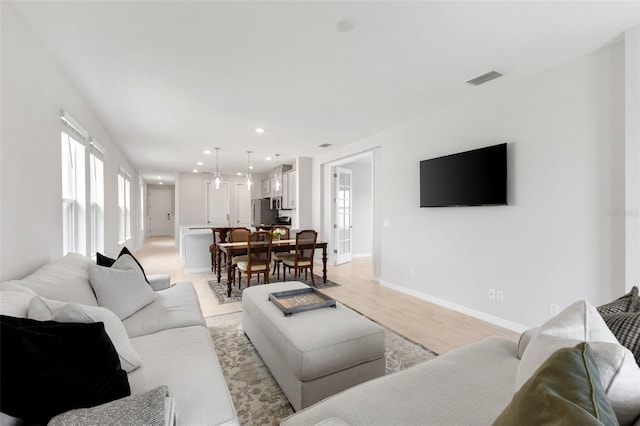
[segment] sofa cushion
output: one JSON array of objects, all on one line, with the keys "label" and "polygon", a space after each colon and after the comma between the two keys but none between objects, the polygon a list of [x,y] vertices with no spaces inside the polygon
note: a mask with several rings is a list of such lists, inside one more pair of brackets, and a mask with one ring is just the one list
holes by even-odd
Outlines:
[{"label": "sofa cushion", "polygon": [[493,424],[495,426],[521,425],[526,418],[528,424],[544,424],[589,425],[597,426],[617,424],[617,418],[601,384],[597,366],[587,343],[583,342],[572,348],[564,348],[557,351],[549,357],[515,395],[513,399]]},{"label": "sofa cushion", "polygon": [[282,426],[304,426],[313,425],[331,417],[337,417],[352,425],[464,425],[490,425],[513,398],[513,382],[518,362],[516,355],[516,343],[500,337],[491,337],[478,342],[467,345],[410,368],[357,385],[298,412],[283,421]]},{"label": "sofa cushion", "polygon": [[142,366],[129,374],[129,380],[133,395],[155,388],[160,383],[167,385],[170,394],[176,398],[176,405],[175,409],[179,423],[185,425],[238,425],[238,420],[208,329],[201,326],[178,328],[132,338],[132,344],[143,360]]},{"label": "sofa cushion", "polygon": [[[112,267],[114,263],[115,263],[117,259],[113,259],[101,254],[102,253],[97,253],[96,260],[97,265],[107,267]],[[118,260],[122,255],[129,255],[135,262],[145,277],[145,279],[149,284],[149,281],[144,270],[144,269],[140,263],[130,251],[127,247],[123,247],[118,256]]]},{"label": "sofa cushion", "polygon": [[123,255],[117,259],[111,268],[93,265],[89,269],[90,282],[95,292],[99,305],[111,310],[121,319],[125,319],[153,301],[156,297],[155,293],[145,280],[143,274],[132,257],[128,255]]},{"label": "sofa cushion", "polygon": [[31,299],[38,295],[32,290],[14,282],[2,282],[0,285],[0,314],[10,316],[23,318],[27,317],[28,310]]},{"label": "sofa cushion", "polygon": [[103,322],[107,333],[113,344],[119,356],[121,367],[128,372],[135,370],[141,363],[140,357],[135,351],[132,346],[126,331],[122,323],[114,313],[105,308],[76,304],[67,304],[63,302],[51,300],[37,296],[32,299],[28,313],[28,317],[35,320],[44,321],[51,320],[59,322],[86,323]]},{"label": "sofa cushion", "polygon": [[583,341],[589,342],[597,365],[602,385],[621,425],[630,425],[640,414],[640,370],[629,350],[620,345],[594,307],[584,301],[579,301],[568,307],[563,311],[543,324],[532,338],[524,353],[516,374],[516,389],[520,389],[549,356],[561,348],[572,347]]},{"label": "sofa cushion", "polygon": [[167,329],[197,325],[206,326],[195,288],[191,282],[180,282],[165,290],[156,291],[156,297],[153,302],[139,310],[133,315],[123,320],[124,327],[130,337],[154,333]]},{"label": "sofa cushion", "polygon": [[0,316],[0,332],[3,342],[0,346],[0,366],[3,390],[0,394],[0,409],[11,416],[34,422],[46,423],[51,417],[74,408],[90,407],[130,395],[130,390],[126,374],[120,367],[118,356],[106,332],[102,323],[82,324],[59,323],[52,321],[42,322],[28,319]]},{"label": "sofa cushion", "polygon": [[86,257],[76,253],[70,253],[65,256],[50,263],[45,265],[26,277],[20,280],[12,281],[29,288],[39,295],[51,299],[58,300],[69,303],[79,303],[87,305],[98,306],[97,300],[92,287],[89,282],[89,267],[95,263],[92,260]]}]

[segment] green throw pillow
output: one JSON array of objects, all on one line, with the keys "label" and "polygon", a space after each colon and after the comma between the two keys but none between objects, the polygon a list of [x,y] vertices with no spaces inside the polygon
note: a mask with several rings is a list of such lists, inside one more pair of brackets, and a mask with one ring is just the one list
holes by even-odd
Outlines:
[{"label": "green throw pillow", "polygon": [[511,402],[494,422],[494,426],[513,425],[619,425],[616,416],[601,385],[598,370],[587,343],[583,342],[572,348],[561,349],[552,354],[514,396]]}]

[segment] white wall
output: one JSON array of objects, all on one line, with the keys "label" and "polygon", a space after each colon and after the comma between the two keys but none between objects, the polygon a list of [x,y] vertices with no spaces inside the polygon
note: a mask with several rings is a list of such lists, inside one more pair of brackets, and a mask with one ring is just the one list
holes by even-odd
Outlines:
[{"label": "white wall", "polygon": [[[624,290],[624,220],[610,213],[624,207],[624,45],[617,44],[556,68],[452,107],[435,112],[314,159],[314,223],[322,227],[322,164],[379,146],[375,156],[375,230],[381,240],[379,256],[374,257],[381,281],[389,286],[512,326],[538,324],[549,317],[549,302],[565,306],[580,298],[600,303],[621,295]],[[509,142],[509,206],[419,209],[419,160],[494,144]],[[503,290],[505,301],[501,303],[487,299],[488,287]],[[410,277],[410,269],[415,269],[415,280]]]},{"label": "white wall", "polygon": [[1,1],[1,87],[2,97],[0,141],[2,156],[0,160],[0,205],[2,210],[0,228],[0,279],[19,278],[48,262],[62,255],[62,232],[60,120],[60,110],[64,109],[95,138],[104,149],[105,195],[105,253],[116,255],[120,247],[118,242],[117,177],[118,166],[123,167],[131,176],[132,240],[126,243],[132,249],[137,247],[139,231],[138,173],[112,140],[98,119],[57,65],[52,60],[22,20],[11,3]]},{"label": "white wall", "polygon": [[[178,221],[176,227],[188,225],[199,225],[206,224],[206,182],[211,181],[212,177],[210,173],[180,173],[177,178],[176,183],[176,188],[177,206],[176,217]],[[228,176],[224,175],[222,180],[229,184],[229,206],[230,222],[233,227],[236,222],[235,201],[235,186],[238,182],[244,184],[246,178],[242,176]],[[251,199],[260,198],[260,188],[261,180],[265,175],[257,174],[253,176],[254,180],[254,186],[251,192]],[[175,235],[179,235],[179,229]]]},{"label": "white wall", "polygon": [[625,126],[625,168],[626,180],[625,209],[624,213],[625,221],[626,245],[625,249],[626,265],[625,279],[627,291],[640,283],[640,118],[640,26],[636,26],[625,32],[625,108],[626,115]]}]

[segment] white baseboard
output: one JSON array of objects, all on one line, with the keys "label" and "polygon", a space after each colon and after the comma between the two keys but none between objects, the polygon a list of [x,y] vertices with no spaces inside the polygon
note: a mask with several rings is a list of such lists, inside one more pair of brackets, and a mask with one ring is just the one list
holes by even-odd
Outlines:
[{"label": "white baseboard", "polygon": [[211,268],[210,266],[208,267],[190,268],[185,268],[185,273],[194,273],[207,272],[211,272]]},{"label": "white baseboard", "polygon": [[503,319],[492,315],[441,299],[410,289],[393,284],[383,280],[378,279],[381,285],[417,298],[464,314],[516,332],[521,333],[530,328],[530,327]]},{"label": "white baseboard", "polygon": [[372,253],[361,253],[359,254],[352,254],[352,258],[356,258],[371,257],[372,255]]}]

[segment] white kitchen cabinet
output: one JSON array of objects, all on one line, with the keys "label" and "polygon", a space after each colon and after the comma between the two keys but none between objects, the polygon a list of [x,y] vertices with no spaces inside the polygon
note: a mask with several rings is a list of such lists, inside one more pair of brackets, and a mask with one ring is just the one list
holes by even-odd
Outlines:
[{"label": "white kitchen cabinet", "polygon": [[296,171],[294,170],[283,174],[283,183],[282,192],[283,196],[282,203],[282,209],[296,209]]},{"label": "white kitchen cabinet", "polygon": [[272,191],[271,184],[272,180],[271,178],[267,178],[262,180],[261,185],[262,189],[261,193],[263,198],[270,198],[272,195]]}]

